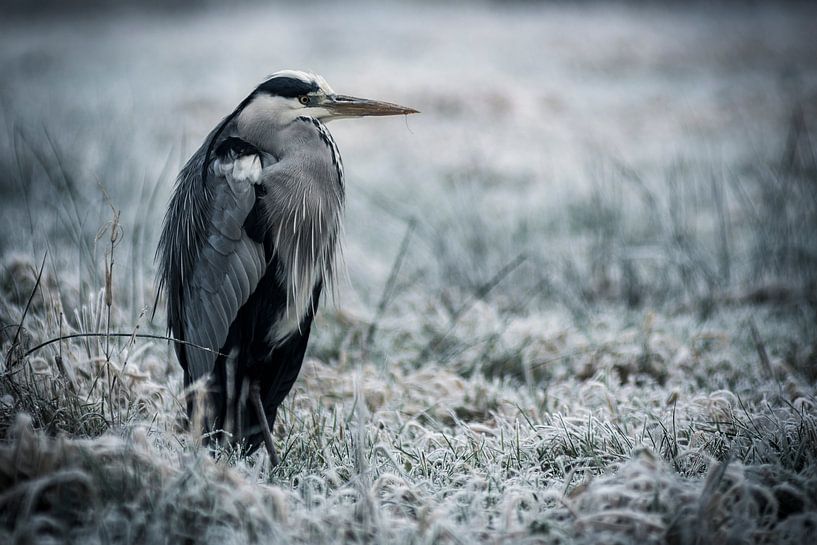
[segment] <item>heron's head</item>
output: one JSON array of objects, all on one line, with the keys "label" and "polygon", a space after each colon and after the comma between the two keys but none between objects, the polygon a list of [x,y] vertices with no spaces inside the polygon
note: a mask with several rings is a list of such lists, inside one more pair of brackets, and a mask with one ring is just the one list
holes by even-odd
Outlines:
[{"label": "heron's head", "polygon": [[240,116],[257,120],[261,118],[285,124],[299,117],[307,116],[325,121],[342,118],[351,118],[367,116],[386,116],[419,113],[414,109],[390,103],[336,94],[322,76],[302,71],[284,70],[273,74],[257,87],[248,98]]}]

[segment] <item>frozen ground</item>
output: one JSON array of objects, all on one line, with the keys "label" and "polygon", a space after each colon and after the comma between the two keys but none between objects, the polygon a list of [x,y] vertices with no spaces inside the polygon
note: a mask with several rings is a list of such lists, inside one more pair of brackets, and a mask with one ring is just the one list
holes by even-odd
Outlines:
[{"label": "frozen ground", "polygon": [[[595,4],[577,6],[408,3],[216,8],[192,17],[165,11],[4,18],[0,23],[0,260],[2,366],[0,387],[0,542],[235,543],[253,542],[494,543],[801,543],[817,528],[817,168],[814,133],[817,105],[817,12],[808,6],[691,8]],[[74,337],[28,353],[40,343],[63,335],[114,332],[163,334],[164,313],[149,320],[154,295],[152,254],[175,173],[211,127],[265,75],[285,66],[319,71],[340,92],[399,102],[424,112],[408,119],[340,121],[330,125],[344,156],[348,190],[345,249],[350,280],[320,313],[306,365],[275,429],[283,464],[271,471],[263,454],[244,460],[208,457],[183,430],[180,372],[166,342],[120,337]],[[111,262],[111,218],[118,211],[110,304],[106,306],[105,277]]]}]

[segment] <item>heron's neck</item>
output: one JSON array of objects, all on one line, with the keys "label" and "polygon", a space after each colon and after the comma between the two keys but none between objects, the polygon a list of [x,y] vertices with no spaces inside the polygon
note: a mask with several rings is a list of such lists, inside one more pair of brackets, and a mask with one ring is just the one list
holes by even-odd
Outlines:
[{"label": "heron's neck", "polygon": [[271,179],[262,198],[269,231],[281,271],[281,279],[287,287],[287,306],[299,316],[307,310],[309,298],[317,281],[322,280],[325,287],[333,285],[337,269],[335,261],[344,203],[343,170],[337,147],[323,124],[313,118],[301,117],[283,127],[273,129],[263,135],[264,143],[259,145],[277,158],[277,162],[270,172]]},{"label": "heron's neck", "polygon": [[267,135],[277,133],[294,122],[303,112],[303,108],[293,108],[292,101],[281,97],[264,95],[254,97],[236,116],[236,128],[240,136],[255,145],[262,146]]}]

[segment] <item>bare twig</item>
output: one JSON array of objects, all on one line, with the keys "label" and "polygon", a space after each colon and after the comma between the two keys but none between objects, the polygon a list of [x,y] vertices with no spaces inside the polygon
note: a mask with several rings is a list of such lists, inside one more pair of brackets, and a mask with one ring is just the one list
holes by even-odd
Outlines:
[{"label": "bare twig", "polygon": [[[529,365],[529,369],[532,371],[540,367],[574,357],[591,353],[599,350],[604,347],[601,345],[593,345],[584,348],[564,353],[548,358],[541,360]],[[518,377],[524,377],[524,371],[520,371],[513,374]]]},{"label": "bare twig", "polygon": [[758,331],[753,319],[749,318],[749,326],[755,347],[764,370],[770,378],[774,377],[773,371],[765,345]]},{"label": "bare twig", "polygon": [[441,342],[449,336],[462,316],[476,304],[476,302],[482,299],[487,295],[495,288],[512,272],[527,259],[525,253],[521,253],[501,269],[488,281],[480,286],[452,315],[449,322],[449,326],[444,334],[436,337],[429,342],[422,351],[420,355],[421,360],[426,358],[430,353],[438,348]]},{"label": "bare twig", "polygon": [[39,287],[44,269],[45,262],[48,254],[46,250],[36,280],[35,284],[30,294],[18,327],[8,352],[6,361],[11,362],[11,355],[18,341],[21,332],[23,328],[26,317],[33,299]]},{"label": "bare twig", "polygon": [[163,340],[209,352],[218,356],[226,356],[226,355],[210,348],[186,341],[162,335],[141,334],[116,332],[114,333],[79,333],[60,336],[41,343],[30,349],[21,357],[24,358],[37,351],[51,344],[74,338],[95,338],[108,336],[115,337],[124,337]]},{"label": "bare twig", "polygon": [[[144,308],[139,316],[139,320],[136,325],[132,334],[127,342],[126,346],[133,346],[140,326],[138,322],[143,318],[145,313],[145,309]],[[124,372],[126,366],[128,362],[128,357],[131,356],[129,352],[122,364],[121,372],[125,373]],[[113,381],[112,387],[115,387],[117,383],[117,376],[114,376]]]},{"label": "bare twig", "polygon": [[386,307],[392,299],[395,283],[400,270],[409,245],[410,239],[416,227],[416,218],[412,218],[409,222],[404,236],[393,264],[382,294],[366,336],[365,345],[367,349],[372,345],[377,330],[377,326],[384,312]]}]

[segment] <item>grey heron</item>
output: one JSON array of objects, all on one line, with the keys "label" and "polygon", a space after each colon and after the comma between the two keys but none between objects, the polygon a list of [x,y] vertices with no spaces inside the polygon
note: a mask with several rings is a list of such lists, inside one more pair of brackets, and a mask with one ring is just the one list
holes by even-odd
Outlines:
[{"label": "grey heron", "polygon": [[[271,432],[279,405],[288,394],[299,373],[322,289],[333,282],[344,199],[344,173],[338,147],[324,124],[330,119],[411,114],[417,110],[394,104],[336,94],[321,75],[285,69],[267,78],[215,127],[179,173],[164,221],[157,252],[159,292],[166,289],[168,329],[177,340],[175,347],[187,387],[203,379],[209,387],[201,420],[208,433],[251,452],[265,444],[273,464],[278,463]],[[189,396],[186,409],[192,422],[196,406]]]}]

